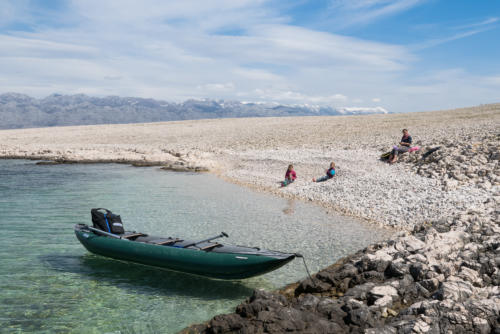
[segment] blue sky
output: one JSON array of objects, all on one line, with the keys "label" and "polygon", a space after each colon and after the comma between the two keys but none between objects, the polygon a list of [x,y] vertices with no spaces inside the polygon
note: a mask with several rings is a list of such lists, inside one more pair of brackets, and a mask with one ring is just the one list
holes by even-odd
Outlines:
[{"label": "blue sky", "polygon": [[436,0],[296,0],[284,1],[262,0],[186,0],[182,1],[82,0],[67,1],[57,0],[3,0],[0,5],[0,92],[18,92],[41,98],[53,93],[101,96],[111,95],[149,97],[171,101],[181,101],[191,98],[207,98],[246,101],[372,108],[380,107],[397,112],[445,109],[500,101],[500,1]]}]

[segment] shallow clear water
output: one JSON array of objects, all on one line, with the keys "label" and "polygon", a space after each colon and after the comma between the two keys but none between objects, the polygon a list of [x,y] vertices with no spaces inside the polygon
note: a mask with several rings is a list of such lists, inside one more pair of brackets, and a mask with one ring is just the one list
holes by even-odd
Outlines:
[{"label": "shallow clear water", "polygon": [[117,164],[39,166],[29,160],[0,160],[0,332],[93,333],[147,333],[152,332],[175,333],[190,324],[202,322],[217,314],[230,312],[256,288],[274,289],[306,277],[302,261],[296,260],[274,272],[258,277],[240,281],[221,281],[113,260],[88,253],[74,236],[73,225],[77,223],[90,223],[90,208],[105,207],[120,215],[127,229],[167,236],[179,236],[191,239],[203,238],[224,231],[231,237],[223,242],[304,254],[311,272],[317,271],[338,259],[387,236],[385,231],[367,227],[350,218],[328,215],[321,208],[299,202],[293,202],[248,190],[222,181],[212,175],[168,172],[153,168],[137,168]]}]

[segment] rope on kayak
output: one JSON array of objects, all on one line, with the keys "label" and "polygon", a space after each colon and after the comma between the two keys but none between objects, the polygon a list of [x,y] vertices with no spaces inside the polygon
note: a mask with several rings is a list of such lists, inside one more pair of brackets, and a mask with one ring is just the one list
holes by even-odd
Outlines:
[{"label": "rope on kayak", "polygon": [[295,253],[295,256],[301,258],[302,258],[303,262],[304,265],[307,273],[314,287],[316,287],[316,285],[313,279],[310,274],[310,272],[307,266],[305,259],[303,255],[299,253]]}]

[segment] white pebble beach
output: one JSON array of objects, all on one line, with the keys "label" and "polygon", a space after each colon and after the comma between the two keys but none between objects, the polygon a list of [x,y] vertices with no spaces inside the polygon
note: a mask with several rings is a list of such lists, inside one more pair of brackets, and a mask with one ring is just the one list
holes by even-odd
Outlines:
[{"label": "white pebble beach", "polygon": [[[4,130],[0,131],[0,157],[38,159],[71,162],[104,162],[149,163],[193,168],[203,167],[229,181],[258,190],[317,203],[342,213],[361,218],[380,225],[403,229],[412,228],[415,224],[452,215],[458,211],[481,210],[488,198],[499,196],[498,158],[490,176],[489,187],[480,187],[475,182],[463,182],[451,189],[441,186],[445,180],[439,177],[430,178],[416,173],[412,163],[403,162],[390,165],[379,160],[380,155],[399,142],[402,128],[408,128],[414,144],[423,147],[445,145],[451,141],[463,146],[481,143],[486,137],[498,134],[500,127],[500,103],[456,110],[376,115],[317,117],[251,118],[183,121],[140,124],[117,124]],[[281,188],[279,182],[283,179],[288,164],[294,164],[298,177],[297,181],[285,188]],[[323,183],[313,183],[311,178],[322,176],[332,160],[337,164],[337,176]]]}]

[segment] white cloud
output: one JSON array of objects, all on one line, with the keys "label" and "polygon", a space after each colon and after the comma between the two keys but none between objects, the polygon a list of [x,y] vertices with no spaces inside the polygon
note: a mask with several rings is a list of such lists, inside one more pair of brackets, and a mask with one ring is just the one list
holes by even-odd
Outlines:
[{"label": "white cloud", "polygon": [[322,105],[337,105],[346,101],[347,101],[347,97],[341,94],[323,95],[307,95],[299,92],[291,91],[283,91],[281,92],[265,92],[261,97],[263,100],[268,99],[278,101],[284,100],[297,103],[308,103]]},{"label": "white cloud", "polygon": [[[34,31],[0,36],[0,45],[6,52],[0,55],[0,65],[8,70],[3,75],[17,76],[15,80],[0,81],[0,91],[19,91],[35,95],[47,95],[55,91],[71,93],[86,91],[101,95],[111,94],[144,96],[178,101],[194,97],[232,98],[244,97],[250,100],[267,99],[284,103],[317,103],[338,105],[347,102],[347,98],[337,92],[343,88],[331,83],[353,75],[364,78],[365,82],[370,81],[369,76],[404,69],[412,56],[403,47],[353,38],[284,24],[285,19],[266,7],[261,2],[220,0],[215,2],[195,1],[177,3],[151,2],[149,6],[133,1],[73,1],[66,20],[75,22],[74,26],[63,28],[41,28]],[[229,35],[214,33],[217,29],[234,25],[243,29],[243,34]],[[262,89],[266,94],[257,94],[255,89]],[[201,17],[211,17],[209,22]]]},{"label": "white cloud", "polygon": [[363,24],[368,24],[388,16],[396,14],[403,11],[408,10],[427,1],[428,0],[331,0],[330,7],[326,14],[334,23],[341,27]]},{"label": "white cloud", "polygon": [[262,25],[251,29],[260,45],[253,45],[258,48],[263,42],[279,53],[268,53],[266,59],[276,61],[283,59],[317,67],[334,66],[340,63],[345,66],[353,65],[357,68],[372,68],[377,67],[383,70],[398,70],[404,67],[407,62],[414,58],[403,48],[399,46],[362,40],[355,38],[297,27],[281,25]]},{"label": "white cloud", "polygon": [[[432,96],[411,103],[410,109],[425,109],[426,100],[437,106],[440,101],[449,101],[451,93],[446,85],[454,86],[452,79],[440,81],[413,68],[419,60],[414,49],[405,46],[378,42],[295,26],[273,6],[273,2],[248,0],[240,1],[227,0],[170,2],[151,0],[146,3],[133,1],[78,1],[65,2],[67,10],[49,19],[64,24],[62,28],[35,23],[23,31],[0,33],[0,69],[0,92],[15,91],[40,97],[56,92],[149,97],[180,102],[189,98],[241,99],[248,101],[330,105],[334,107],[346,107],[354,104],[362,108],[370,108],[384,100],[383,107],[393,111],[403,111],[408,109],[408,96]],[[351,19],[364,18],[364,23],[417,6],[421,1],[370,0],[372,1],[334,2],[340,13],[354,12]],[[492,96],[490,87],[498,87],[493,73],[488,79],[472,77],[482,85],[476,85],[464,79],[459,81],[477,95],[463,94],[471,100]],[[20,22],[33,22],[34,17],[28,8],[14,6],[15,2],[9,1],[10,6],[0,5],[1,16],[16,10]],[[484,20],[481,27],[467,29],[483,29],[496,22]],[[472,76],[464,72],[458,77],[465,78]],[[23,15],[19,8],[28,10]]]},{"label": "white cloud", "polygon": [[226,92],[230,92],[234,91],[235,87],[234,83],[228,82],[230,83],[212,83],[198,86],[197,88],[208,93]]},{"label": "white cloud", "polygon": [[36,56],[42,58],[67,57],[75,56],[81,58],[95,56],[98,51],[95,47],[79,45],[79,44],[72,42],[59,42],[43,39],[14,37],[12,36],[0,35],[0,47],[2,50],[2,57],[6,57],[19,55],[23,56],[27,55]]},{"label": "white cloud", "polygon": [[236,68],[233,72],[234,74],[239,76],[245,79],[251,80],[255,80],[260,82],[264,81],[271,82],[282,82],[285,78],[281,76],[265,70],[255,69],[240,68]]},{"label": "white cloud", "polygon": [[455,34],[454,35],[445,37],[432,39],[422,42],[418,43],[410,47],[415,51],[433,47],[439,45],[456,40],[472,36],[490,29],[492,28],[484,28],[482,29],[476,29],[463,32]]},{"label": "white cloud", "polygon": [[385,114],[390,113],[384,108],[379,106],[377,107],[350,107],[338,108],[337,111],[342,114],[371,114],[375,113],[378,114]]},{"label": "white cloud", "polygon": [[[496,77],[475,75],[471,74],[464,70],[459,68],[445,70],[432,72],[423,72],[420,76],[405,84],[394,88],[393,94],[405,96],[408,101],[412,101],[411,105],[406,104],[406,108],[412,111],[419,110],[417,111],[444,109],[449,109],[483,103],[492,103],[500,101],[500,82],[494,83]],[[404,111],[405,106],[402,102],[397,109]]]},{"label": "white cloud", "polygon": [[[437,38],[433,38],[408,46],[415,51],[433,47],[449,42],[469,37],[492,29],[496,28],[496,24],[500,19],[495,17],[492,17],[478,22],[455,26],[451,26],[448,30],[457,31],[461,32],[456,32],[450,35]],[[426,28],[430,28],[435,31],[440,28],[438,25],[434,24],[432,25],[427,25]],[[425,28],[426,27],[420,26],[419,29]]]},{"label": "white cloud", "polygon": [[480,27],[487,26],[491,25],[500,21],[500,18],[496,17],[492,17],[481,21],[479,22],[471,23],[453,27],[455,29],[464,29],[475,28]]}]

